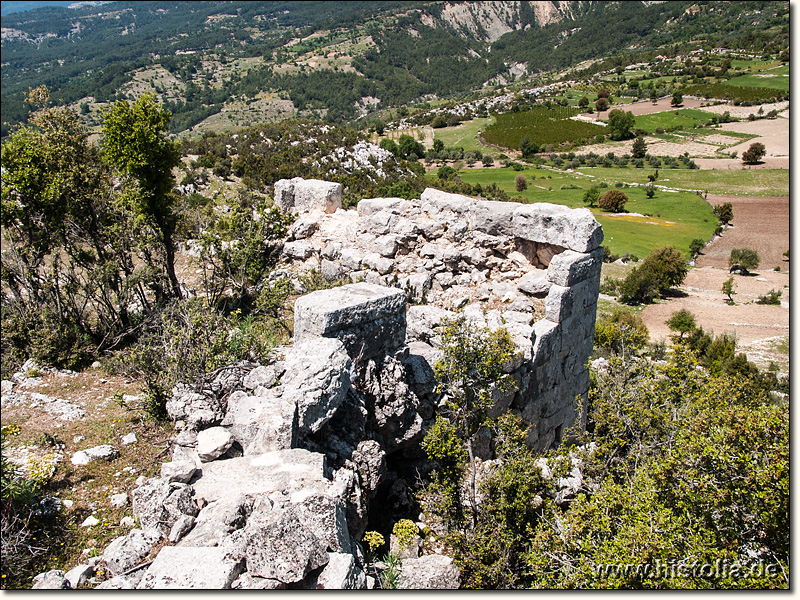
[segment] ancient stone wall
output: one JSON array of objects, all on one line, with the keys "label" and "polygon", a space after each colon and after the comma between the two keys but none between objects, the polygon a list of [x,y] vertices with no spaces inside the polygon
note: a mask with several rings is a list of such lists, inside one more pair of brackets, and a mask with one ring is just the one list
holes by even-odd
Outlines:
[{"label": "ancient stone wall", "polygon": [[[439,357],[437,328],[459,311],[483,326],[508,328],[521,356],[512,373],[519,386],[513,397],[500,399],[497,410],[512,409],[532,423],[529,444],[540,451],[561,440],[563,432],[575,422],[577,397],[585,397],[590,382],[586,361],[591,354],[602,261],[602,229],[588,209],[573,209],[546,203],[526,204],[486,201],[427,188],[418,200],[379,198],[361,200],[356,211],[327,212],[327,202],[321,194],[317,203],[305,201],[308,210],[299,211],[283,253],[284,267],[276,276],[295,276],[300,271],[318,270],[326,279],[358,281],[403,290],[412,304],[406,314],[409,364],[432,366]],[[306,301],[300,299],[295,328],[304,336],[307,326],[302,311]],[[416,368],[417,394],[424,395],[426,369]],[[277,182],[276,189],[286,190],[286,182]],[[335,292],[326,292],[334,303]],[[282,202],[296,207],[290,199]]]}]

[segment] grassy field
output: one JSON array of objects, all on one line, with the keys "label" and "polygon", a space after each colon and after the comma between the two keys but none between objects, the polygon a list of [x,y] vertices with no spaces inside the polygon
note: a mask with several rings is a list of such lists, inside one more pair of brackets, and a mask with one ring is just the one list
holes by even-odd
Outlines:
[{"label": "grassy field", "polygon": [[492,117],[488,118],[476,118],[455,127],[448,127],[433,130],[435,139],[441,139],[446,147],[462,147],[466,151],[480,150],[482,152],[490,152],[497,149],[492,147],[483,145],[478,138],[479,134],[484,128],[495,120]]},{"label": "grassy field", "polygon": [[[700,190],[715,194],[730,194],[746,196],[780,196],[789,194],[789,169],[708,170],[659,169],[659,179],[656,184],[684,190]],[[579,172],[592,175],[598,180],[609,182],[623,181],[634,183],[647,183],[647,176],[653,173],[653,169],[611,168],[595,167],[597,168],[580,168]]]},{"label": "grassy field", "polygon": [[[696,194],[686,192],[672,193],[658,191],[653,199],[647,199],[643,188],[633,187],[623,189],[629,199],[626,209],[631,213],[638,213],[645,216],[622,215],[614,216],[595,208],[591,210],[603,226],[605,234],[605,244],[615,254],[631,253],[643,258],[656,248],[666,245],[673,245],[688,254],[689,243],[695,238],[710,239],[717,225],[717,221],[709,204]],[[464,182],[484,185],[495,183],[511,196],[521,196],[526,203],[547,202],[576,208],[585,206],[582,199],[585,191],[596,182],[582,176],[543,169],[530,168],[522,172],[528,177],[528,189],[522,192],[516,192],[514,180],[520,172],[504,168],[500,169],[477,169],[460,171],[459,175]],[[635,171],[622,169],[602,169],[606,171]],[[609,181],[625,181],[620,177]],[[574,187],[578,189],[561,189],[563,187]]]},{"label": "grassy field", "polygon": [[640,129],[648,133],[652,133],[658,128],[669,129],[675,127],[690,129],[695,125],[698,125],[704,122],[710,122],[711,118],[718,115],[697,109],[678,109],[665,112],[654,113],[647,115],[642,115],[635,117],[635,128]]},{"label": "grassy field", "polygon": [[790,81],[788,72],[784,74],[780,72],[783,68],[782,68],[759,74],[751,74],[735,77],[725,82],[728,85],[742,87],[771,88],[784,91],[788,91],[790,86]]}]

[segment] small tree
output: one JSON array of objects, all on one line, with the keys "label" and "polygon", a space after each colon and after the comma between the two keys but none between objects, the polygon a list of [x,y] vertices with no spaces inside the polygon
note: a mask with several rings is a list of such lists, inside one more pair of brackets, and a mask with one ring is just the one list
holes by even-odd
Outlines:
[{"label": "small tree", "polygon": [[515,177],[515,185],[516,191],[521,192],[527,189],[528,185],[527,184],[527,180],[526,175],[520,174]]},{"label": "small tree", "polygon": [[642,136],[638,136],[633,144],[632,151],[632,157],[637,158],[643,159],[647,155],[647,144]]},{"label": "small tree", "polygon": [[676,90],[673,94],[672,97],[671,102],[671,106],[676,107],[681,106],[683,103],[683,97],[681,92]]},{"label": "small tree", "polygon": [[618,109],[610,110],[608,121],[608,129],[612,138],[616,140],[627,139],[630,135],[630,129],[633,127],[635,120],[633,113],[629,111],[625,111]]},{"label": "small tree", "polygon": [[658,99],[658,95],[657,90],[654,86],[650,91],[650,99],[653,104],[657,104]]},{"label": "small tree", "polygon": [[689,311],[685,309],[681,309],[681,310],[674,312],[667,322],[668,327],[679,334],[679,339],[683,339],[684,335],[692,331],[696,328],[696,323],[694,315]]},{"label": "small tree", "polygon": [[595,206],[597,202],[600,195],[600,191],[597,186],[593,186],[585,192],[583,198],[583,202],[587,204],[591,207]]},{"label": "small tree", "polygon": [[669,289],[682,283],[688,273],[688,269],[683,254],[673,246],[667,246],[655,250],[643,260],[641,265],[633,269],[619,287],[621,300],[626,303],[649,303],[659,296],[665,294]]},{"label": "small tree", "polygon": [[603,210],[611,212],[622,212],[628,200],[628,196],[618,189],[612,189],[601,195],[598,199],[598,206]]},{"label": "small tree", "polygon": [[457,173],[456,169],[448,165],[442,165],[437,171],[437,177],[441,180],[445,181],[452,180]]},{"label": "small tree", "polygon": [[738,266],[746,274],[751,270],[756,269],[760,263],[760,258],[756,250],[747,248],[735,249],[737,248],[731,250],[729,258],[729,266],[733,270]]},{"label": "small tree", "polygon": [[589,100],[587,96],[584,96],[580,98],[578,102],[578,106],[582,108],[586,108],[589,104]]},{"label": "small tree", "polygon": [[648,184],[645,188],[646,197],[649,199],[654,197],[655,193],[655,189],[653,185],[652,184]]},{"label": "small tree", "polygon": [[734,279],[732,276],[722,284],[722,292],[727,295],[728,299],[727,301],[730,305],[734,303],[732,297],[736,293],[734,290],[735,282],[734,284]]},{"label": "small tree", "polygon": [[599,112],[601,112],[607,110],[609,106],[609,103],[607,99],[600,97],[602,98],[598,98],[595,102],[595,109]]},{"label": "small tree", "polygon": [[599,98],[608,99],[610,96],[610,92],[605,88],[601,88],[597,90],[597,97]]},{"label": "small tree", "polygon": [[470,502],[474,522],[477,518],[476,464],[473,449],[473,441],[480,427],[487,422],[487,412],[492,405],[493,391],[508,392],[514,389],[516,385],[512,377],[503,371],[514,357],[515,345],[506,329],[492,330],[488,328],[480,328],[462,318],[456,318],[445,325],[442,335],[443,358],[435,364],[434,371],[438,384],[437,390],[444,395],[445,416],[453,427],[453,431],[466,446],[470,470]]},{"label": "small tree", "polygon": [[705,247],[705,243],[703,239],[699,238],[694,238],[690,243],[689,247],[692,258],[694,258],[702,252]]},{"label": "small tree", "polygon": [[714,213],[722,224],[725,225],[729,224],[732,220],[734,216],[733,213],[732,203],[729,202],[714,206]]},{"label": "small tree", "polygon": [[520,146],[520,150],[523,158],[527,159],[533,157],[538,150],[537,144],[531,140],[529,136],[525,136],[522,140]]},{"label": "small tree", "polygon": [[746,164],[755,164],[759,162],[761,158],[765,155],[766,151],[765,146],[761,143],[757,142],[750,145],[750,146],[742,155],[742,161]]}]

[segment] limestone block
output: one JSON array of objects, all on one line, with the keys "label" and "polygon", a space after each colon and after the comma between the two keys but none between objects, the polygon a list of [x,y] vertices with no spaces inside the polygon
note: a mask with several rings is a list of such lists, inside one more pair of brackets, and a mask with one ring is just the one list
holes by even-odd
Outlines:
[{"label": "limestone block", "polygon": [[542,297],[547,294],[552,284],[548,279],[546,270],[541,269],[537,269],[528,272],[518,280],[517,285],[519,290],[526,294],[538,297]]},{"label": "limestone block", "polygon": [[299,298],[295,305],[295,341],[299,342],[319,337],[336,337],[343,342],[348,353],[353,358],[358,357],[367,358],[390,353],[404,344],[406,329],[405,296],[402,290],[363,283],[359,283],[311,293]]},{"label": "limestone block", "polygon": [[554,284],[551,288],[545,301],[545,318],[555,322],[565,321],[574,315],[584,314],[589,318],[592,307],[596,307],[596,303],[599,287],[599,274],[598,276],[578,283],[568,288]]},{"label": "limestone block", "polygon": [[532,337],[533,361],[534,365],[540,365],[545,363],[556,353],[561,350],[561,330],[557,323],[551,321],[546,319],[542,319],[534,323]]},{"label": "limestone block", "polygon": [[276,181],[274,185],[274,204],[284,213],[290,212],[294,209],[295,203],[295,185],[304,180],[299,177],[291,179],[284,179]]},{"label": "limestone block", "polygon": [[320,273],[326,281],[332,282],[343,278],[345,274],[344,269],[337,263],[333,261],[323,259],[320,263]]},{"label": "limestone block", "polygon": [[364,256],[362,260],[362,265],[365,267],[377,272],[382,275],[386,275],[392,271],[394,265],[392,260],[384,257],[377,253],[369,253]]},{"label": "limestone block", "polygon": [[291,227],[288,234],[288,238],[291,240],[302,240],[310,237],[319,230],[319,223],[314,219],[305,218],[307,219],[297,219]]},{"label": "limestone block", "polygon": [[573,292],[572,288],[556,285],[552,285],[545,300],[545,318],[550,321],[558,323],[572,315],[573,305]]},{"label": "limestone block", "polygon": [[339,499],[335,499],[325,494],[312,494],[292,506],[302,523],[325,545],[328,551],[337,552],[352,553],[344,503]]},{"label": "limestone block", "polygon": [[[281,396],[281,402],[297,407],[297,429],[302,434],[316,432],[331,419],[344,400],[350,387],[352,365],[342,342],[334,338],[303,338],[287,350],[283,362],[285,370],[282,381],[283,392]],[[284,420],[289,420],[289,415],[283,414]]]},{"label": "limestone block", "polygon": [[537,203],[529,205],[518,205],[512,219],[514,235],[525,240],[561,246],[579,252],[589,252],[599,247],[603,239],[602,227],[594,218],[591,212],[587,208],[572,209],[558,205],[546,203]]},{"label": "limestone block", "polygon": [[182,461],[175,461],[163,463],[161,469],[161,477],[171,483],[174,482],[187,483],[195,473],[196,469],[194,461],[184,460]]},{"label": "limestone block", "polygon": [[397,251],[397,243],[395,235],[383,235],[375,239],[372,244],[372,248],[379,254],[384,257],[391,258],[394,256]]},{"label": "limestone block", "polygon": [[328,553],[329,561],[317,578],[313,581],[309,587],[316,589],[355,589],[362,590],[367,588],[366,576],[364,572],[357,564],[353,555],[344,553]]},{"label": "limestone block", "polygon": [[69,582],[72,589],[76,589],[80,586],[86,583],[87,580],[94,575],[94,568],[87,564],[80,564],[75,567],[66,573],[64,576]]},{"label": "limestone block", "polygon": [[294,185],[294,211],[302,213],[305,212],[321,212],[330,214],[342,207],[342,187],[340,183],[330,182],[310,179],[297,181]]},{"label": "limestone block", "polygon": [[433,279],[429,273],[413,273],[407,277],[399,278],[398,283],[399,287],[407,292],[412,300],[419,302],[424,300],[426,295],[432,288]]},{"label": "limestone block", "polygon": [[233,435],[226,429],[222,427],[213,427],[199,432],[197,436],[197,443],[196,450],[201,461],[206,462],[214,460],[224,454],[230,448],[234,441]]},{"label": "limestone block", "polygon": [[247,543],[246,550],[246,559],[248,571],[253,576],[275,579],[287,584],[301,581],[309,572],[327,564],[329,559],[324,543],[319,540],[293,510],[277,510],[266,514],[263,518],[248,520],[245,530]]},{"label": "limestone block", "polygon": [[384,211],[396,214],[400,214],[410,209],[412,205],[410,201],[400,198],[380,198],[364,199],[359,202],[357,208],[359,217],[367,217],[379,211]]},{"label": "limestone block", "polygon": [[[266,410],[262,410],[254,423],[255,427],[250,437],[245,437],[242,429],[237,430],[242,440],[245,455],[258,455],[263,453],[290,449],[297,446],[300,433],[298,407],[295,396],[286,399],[280,398]],[[335,409],[331,407],[331,415]]]},{"label": "limestone block", "polygon": [[242,571],[242,562],[230,560],[223,549],[215,547],[199,547],[165,546],[160,552],[143,576],[136,589],[179,589],[183,590],[210,589],[230,589],[232,583]]},{"label": "limestone block", "polygon": [[547,277],[549,281],[555,284],[569,287],[588,279],[598,277],[602,264],[602,249],[598,248],[589,253],[579,253],[572,250],[567,250],[553,257],[547,271]]},{"label": "limestone block", "polygon": [[472,206],[470,221],[471,228],[491,235],[502,236],[506,236],[513,235],[513,226],[512,222],[514,213],[520,204],[515,203],[483,200],[484,201],[476,201]]},{"label": "limestone block", "polygon": [[420,196],[422,208],[433,217],[438,215],[443,212],[451,212],[460,215],[464,215],[472,211],[478,200],[462,195],[445,192],[431,188],[426,188]]},{"label": "limestone block", "polygon": [[339,259],[340,263],[344,269],[351,272],[358,271],[361,267],[361,262],[363,257],[363,253],[357,250],[349,248],[343,248],[339,253]]},{"label": "limestone block", "polygon": [[[252,370],[244,377],[243,382],[244,387],[249,390],[253,390],[260,386],[267,388],[271,387],[276,382],[282,371],[282,365],[277,364],[259,366]],[[228,410],[230,410],[234,397],[235,392],[228,398]],[[240,396],[236,397],[246,397],[246,394],[239,392]]]},{"label": "limestone block", "polygon": [[71,589],[71,583],[65,576],[64,570],[51,570],[46,572],[41,573],[34,577],[33,582],[32,589],[40,590],[65,589]]},{"label": "limestone block", "polygon": [[458,589],[460,585],[460,571],[453,563],[452,558],[442,555],[433,554],[415,558],[403,559],[402,564],[402,570],[397,589]]},{"label": "limestone block", "polygon": [[298,448],[265,453],[255,456],[245,456],[205,463],[200,468],[200,476],[193,485],[196,498],[211,502],[219,499],[244,494],[249,497],[272,493],[276,490],[292,490],[328,481],[325,477],[325,455]]},{"label": "limestone block", "polygon": [[200,511],[195,521],[195,526],[187,536],[180,542],[180,546],[203,546],[208,547],[220,545],[224,538],[232,532],[243,527],[246,521],[246,508],[249,500],[242,494],[227,498],[223,498],[210,503]]},{"label": "limestone block", "polygon": [[146,557],[161,538],[160,532],[153,529],[133,529],[125,536],[118,537],[109,544],[104,551],[100,562],[112,575],[120,575],[138,564]]},{"label": "limestone block", "polygon": [[287,242],[283,245],[283,255],[293,260],[305,260],[311,257],[314,253],[314,247],[309,240],[302,239],[297,241]]}]

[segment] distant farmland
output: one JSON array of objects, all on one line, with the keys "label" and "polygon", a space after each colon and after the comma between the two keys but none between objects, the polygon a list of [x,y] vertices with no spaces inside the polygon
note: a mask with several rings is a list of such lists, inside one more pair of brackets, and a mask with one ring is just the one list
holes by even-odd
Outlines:
[{"label": "distant farmland", "polygon": [[569,141],[574,142],[605,134],[605,127],[570,119],[582,111],[572,107],[555,106],[551,108],[544,106],[537,106],[529,111],[498,115],[495,122],[484,130],[483,138],[487,143],[509,148],[519,149],[522,141],[526,137],[539,146],[547,144],[558,144]]}]

